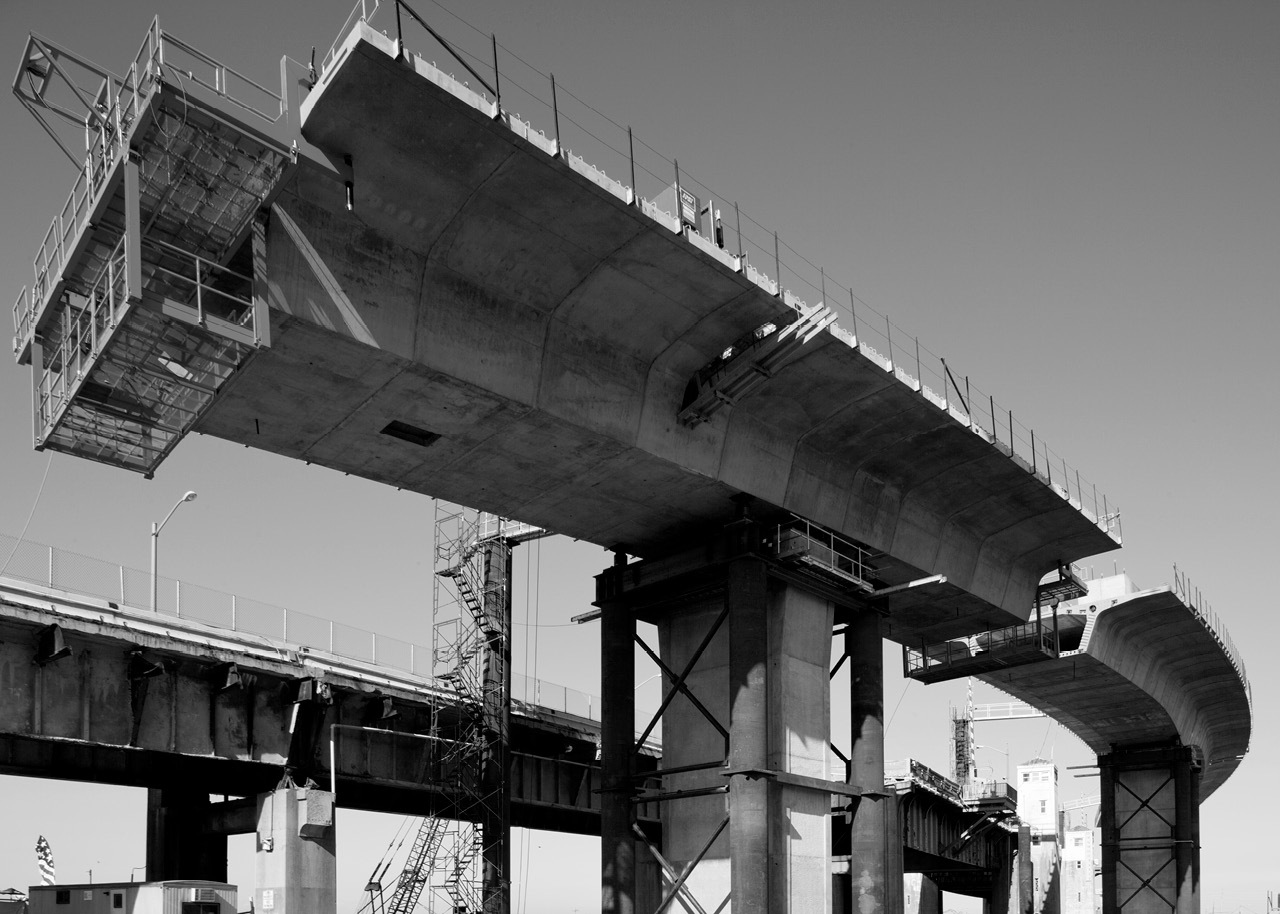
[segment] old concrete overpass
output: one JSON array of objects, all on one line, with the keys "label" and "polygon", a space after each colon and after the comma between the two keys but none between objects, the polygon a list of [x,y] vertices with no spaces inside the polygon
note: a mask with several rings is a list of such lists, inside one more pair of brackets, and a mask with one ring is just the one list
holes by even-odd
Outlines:
[{"label": "old concrete overpass", "polygon": [[[656,622],[674,687],[664,783],[682,802],[664,805],[664,841],[684,883],[713,908],[727,892],[736,911],[824,909],[831,903],[829,795],[854,797],[852,852],[865,869],[858,906],[887,899],[880,641],[926,646],[1023,625],[1035,606],[1034,648],[1022,661],[1063,657],[1038,623],[1044,605],[1078,595],[1068,563],[1118,546],[1115,516],[1076,480],[1001,440],[996,408],[968,402],[953,378],[940,392],[833,320],[825,303],[810,307],[688,223],[564,151],[489,100],[360,20],[339,39],[299,106],[288,82],[257,107],[232,96],[233,72],[153,26],[126,76],[88,66],[100,89],[89,107],[85,172],[37,254],[34,281],[15,307],[15,354],[34,371],[35,443],[148,474],[192,429],[493,512],[614,548],[619,562],[597,579],[605,666],[601,809],[606,911],[632,912],[636,894],[632,649],[637,618]],[[1204,725],[1203,691],[1166,700],[1160,748],[1108,745],[1113,751],[1173,754],[1176,833],[1178,910],[1195,908],[1194,803],[1200,762],[1212,762],[1208,790],[1231,768],[1219,755],[1247,743],[1247,710],[1221,731]],[[852,678],[854,743],[843,780],[826,771],[831,627],[843,633]],[[1135,687],[1161,692],[1188,684],[1184,666],[1221,647],[1197,638],[1193,657],[1163,661],[1168,644],[1118,639]],[[33,37],[14,87],[38,116],[53,110],[44,93],[75,57]],[[180,92],[166,78],[180,53],[193,60]],[[1207,760],[1181,741],[1204,738]],[[1239,691],[1243,678],[1222,675],[1223,688]],[[1106,673],[1103,689],[1131,689]],[[1126,904],[1116,888],[1109,911]]]},{"label": "old concrete overpass", "polygon": [[[332,791],[337,807],[445,818],[466,814],[442,769],[459,712],[456,690],[436,679],[298,643],[213,625],[167,611],[155,614],[97,593],[80,593],[19,577],[0,578],[0,773],[148,788],[149,792],[147,879],[158,881],[181,871],[199,878],[226,880],[227,835],[259,831],[259,797],[272,795],[285,776],[303,784],[310,777]],[[894,804],[895,869],[960,881],[969,892],[998,898],[1017,884],[1014,855],[1017,839],[1010,803],[965,803],[957,785],[913,762],[886,776],[886,794]],[[515,826],[596,835],[600,834],[599,721],[546,706],[516,702],[509,787]],[[849,870],[849,834],[846,797],[833,806],[834,867]],[[641,806],[638,823],[657,842],[662,828],[656,802]],[[115,568],[89,568],[79,556],[80,581],[112,581]],[[660,768],[657,739],[641,750],[647,768]],[[661,793],[661,777],[641,781],[643,791]],[[210,794],[243,798],[210,803]]]}]

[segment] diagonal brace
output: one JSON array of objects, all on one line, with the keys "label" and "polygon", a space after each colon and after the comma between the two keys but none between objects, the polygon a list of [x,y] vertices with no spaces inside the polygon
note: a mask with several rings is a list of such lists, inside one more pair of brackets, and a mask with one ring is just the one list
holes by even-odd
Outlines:
[{"label": "diagonal brace", "polygon": [[645,642],[638,634],[635,639],[638,644],[659,667],[665,676],[672,681],[672,686],[637,742],[635,752],[639,752],[659,720],[677,695],[682,693],[721,735],[725,743],[727,756],[729,740],[729,732],[687,687],[685,681],[727,617],[729,609],[726,604],[722,609],[681,673],[678,677]]},{"label": "diagonal brace", "polygon": [[[654,914],[659,914],[668,907],[683,887],[686,881],[696,867],[701,862],[728,825],[730,820],[729,815],[725,815],[710,837],[698,853],[684,868],[668,893],[654,911]],[[674,874],[674,869],[662,856],[638,826],[633,826],[635,833],[646,843],[650,851],[669,874]]]}]

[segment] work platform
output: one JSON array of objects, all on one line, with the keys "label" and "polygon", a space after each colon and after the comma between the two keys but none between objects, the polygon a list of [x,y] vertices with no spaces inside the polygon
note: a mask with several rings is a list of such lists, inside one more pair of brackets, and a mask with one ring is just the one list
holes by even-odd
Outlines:
[{"label": "work platform", "polygon": [[[100,86],[85,115],[87,144],[83,167],[65,206],[52,223],[35,259],[33,283],[21,293],[14,309],[14,350],[20,363],[32,363],[36,445],[151,474],[213,400],[222,384],[257,347],[267,344],[268,320],[264,302],[254,300],[250,248],[245,243],[254,217],[291,161],[291,154],[250,127],[227,120],[217,109],[192,98],[162,52],[197,54],[153,25],[123,79],[102,71]],[[20,98],[35,111],[52,102],[59,78],[71,84],[82,63],[47,40],[31,36],[19,74]]]}]

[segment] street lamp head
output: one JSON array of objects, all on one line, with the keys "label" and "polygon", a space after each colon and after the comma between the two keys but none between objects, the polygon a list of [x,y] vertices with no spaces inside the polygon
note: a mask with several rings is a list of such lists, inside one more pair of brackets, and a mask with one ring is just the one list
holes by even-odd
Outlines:
[{"label": "street lamp head", "polygon": [[194,491],[188,491],[183,497],[182,501],[187,502],[194,501],[197,497],[197,493]]}]

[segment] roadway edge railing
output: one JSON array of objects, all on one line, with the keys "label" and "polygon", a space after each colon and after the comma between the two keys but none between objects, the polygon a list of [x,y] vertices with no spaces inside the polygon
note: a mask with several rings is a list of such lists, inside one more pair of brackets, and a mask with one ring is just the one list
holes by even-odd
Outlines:
[{"label": "roadway edge railing", "polygon": [[1243,659],[1223,621],[1213,609],[1198,587],[1194,586],[1186,574],[1174,562],[1173,567],[1174,580],[1171,588],[1175,596],[1179,598],[1216,641],[1235,669],[1246,691],[1247,698],[1251,713],[1253,706],[1251,685],[1249,681]]},{"label": "roadway edge railing", "polygon": [[[431,648],[318,616],[160,575],[158,579],[156,615],[192,621],[313,650],[326,651],[338,657],[432,679],[433,658]],[[0,533],[0,576],[78,595],[105,600],[143,616],[149,616],[150,573]],[[600,722],[600,697],[526,675],[512,674],[512,698],[532,710],[540,707]]]}]

